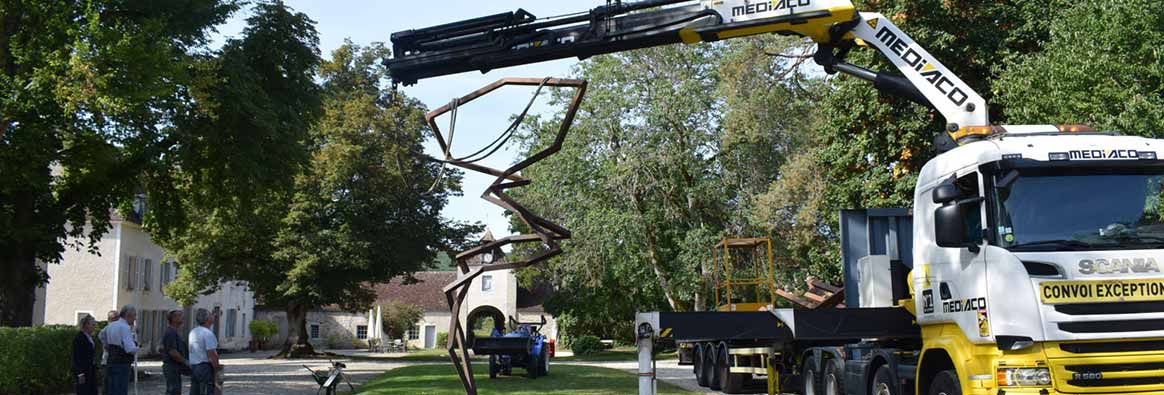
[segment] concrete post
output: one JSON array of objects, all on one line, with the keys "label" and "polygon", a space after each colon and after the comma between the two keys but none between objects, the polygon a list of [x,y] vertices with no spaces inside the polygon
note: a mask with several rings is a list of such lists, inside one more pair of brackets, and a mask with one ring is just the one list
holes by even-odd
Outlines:
[{"label": "concrete post", "polygon": [[655,395],[657,391],[655,362],[653,353],[654,333],[650,323],[639,323],[637,336],[638,358],[638,363],[639,395]]}]

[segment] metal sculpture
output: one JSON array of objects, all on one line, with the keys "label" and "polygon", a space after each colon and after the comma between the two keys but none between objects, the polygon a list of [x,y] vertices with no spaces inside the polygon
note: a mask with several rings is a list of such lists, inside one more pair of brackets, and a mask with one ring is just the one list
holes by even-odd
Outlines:
[{"label": "metal sculpture", "polygon": [[[498,177],[480,196],[485,200],[510,211],[526,224],[532,233],[507,236],[481,245],[458,254],[456,262],[460,275],[444,289],[451,313],[448,346],[449,355],[468,395],[477,395],[477,390],[468,355],[465,332],[460,321],[460,311],[473,279],[486,272],[520,268],[539,263],[562,253],[558,240],[568,239],[571,235],[568,230],[532,213],[504,192],[508,189],[529,185],[531,181],[522,177],[520,171],[560,150],[583,98],[587,84],[584,80],[548,78],[506,78],[497,81],[426,114],[426,121],[432,129],[443,152],[445,164]],[[465,157],[454,158],[450,151],[455,133],[456,115],[458,107],[507,85],[522,86],[536,86],[537,90],[525,108],[502,134],[486,147]],[[520,126],[537,96],[544,87],[574,88],[575,92],[552,144],[529,157],[503,170],[496,169],[476,163],[500,149]],[[533,242],[542,244],[539,253],[524,260],[469,268],[466,262],[471,258],[506,245]],[[437,117],[451,112],[449,133],[446,141],[435,121]]]}]

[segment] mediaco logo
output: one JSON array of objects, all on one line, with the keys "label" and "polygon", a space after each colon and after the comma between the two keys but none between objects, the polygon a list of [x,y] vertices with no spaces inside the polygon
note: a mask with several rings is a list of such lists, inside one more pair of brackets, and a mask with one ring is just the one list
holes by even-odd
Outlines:
[{"label": "mediaco logo", "polygon": [[1162,271],[1154,258],[1116,258],[1114,259],[1084,259],[1079,261],[1078,265],[1080,273],[1085,275],[1098,274],[1129,273],[1144,273],[1153,272],[1158,273]]},{"label": "mediaco logo", "polygon": [[962,106],[970,97],[963,88],[956,85],[954,81],[945,75],[935,66],[933,61],[924,58],[922,54],[913,48],[896,33],[890,30],[887,26],[883,25],[878,29],[878,19],[872,19],[866,22],[872,28],[876,30],[876,38],[884,44],[895,55],[901,60],[917,71],[933,86],[957,106]]},{"label": "mediaco logo", "polygon": [[750,15],[774,11],[787,10],[795,14],[795,8],[811,6],[813,0],[772,0],[770,1],[760,2],[732,7],[732,14],[733,17]]}]

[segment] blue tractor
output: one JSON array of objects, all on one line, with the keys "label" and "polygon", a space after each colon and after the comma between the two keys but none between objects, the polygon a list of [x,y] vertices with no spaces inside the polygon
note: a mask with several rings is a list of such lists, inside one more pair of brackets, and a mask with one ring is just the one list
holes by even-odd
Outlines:
[{"label": "blue tractor", "polygon": [[538,331],[546,324],[544,315],[539,322],[519,322],[509,317],[511,332],[503,334],[500,328],[494,328],[490,336],[477,338],[473,341],[473,350],[476,355],[489,355],[489,378],[495,378],[499,375],[511,375],[514,367],[524,368],[528,377],[532,379],[549,374],[550,345],[549,340]]}]

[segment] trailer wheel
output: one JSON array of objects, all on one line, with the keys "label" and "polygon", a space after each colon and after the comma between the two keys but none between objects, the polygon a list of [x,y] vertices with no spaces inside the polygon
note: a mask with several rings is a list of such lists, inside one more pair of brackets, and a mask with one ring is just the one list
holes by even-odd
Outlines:
[{"label": "trailer wheel", "polygon": [[722,381],[721,386],[722,392],[730,394],[741,393],[745,382],[749,378],[750,374],[730,373],[730,354],[727,348],[725,347],[721,349],[721,354],[720,364],[721,368],[720,372]]},{"label": "trailer wheel", "polygon": [[844,369],[841,361],[837,359],[830,359],[827,363],[823,380],[825,395],[845,395],[843,378],[844,376]]},{"label": "trailer wheel", "polygon": [[719,365],[718,360],[718,354],[714,345],[708,344],[705,350],[704,370],[708,383],[708,388],[715,390],[721,390],[721,382]]},{"label": "trailer wheel", "polygon": [[693,353],[693,359],[694,373],[698,385],[702,387],[707,387],[706,377],[703,373],[703,362],[704,354],[702,345],[697,344],[693,348],[692,355]]},{"label": "trailer wheel", "polygon": [[816,395],[820,386],[820,379],[814,367],[817,365],[817,361],[815,357],[811,355],[805,357],[802,363],[801,376],[803,384],[802,395]]},{"label": "trailer wheel", "polygon": [[898,395],[894,381],[888,365],[882,365],[875,372],[870,392],[873,395]]},{"label": "trailer wheel", "polygon": [[497,356],[495,355],[489,355],[489,376],[491,379],[495,379],[498,373],[498,369]]},{"label": "trailer wheel", "polygon": [[531,354],[526,362],[526,367],[527,377],[531,379],[536,379],[538,376],[538,372],[540,368],[540,361],[538,355]]},{"label": "trailer wheel", "polygon": [[938,373],[933,380],[929,390],[929,395],[961,395],[961,387],[955,370],[945,370]]}]

